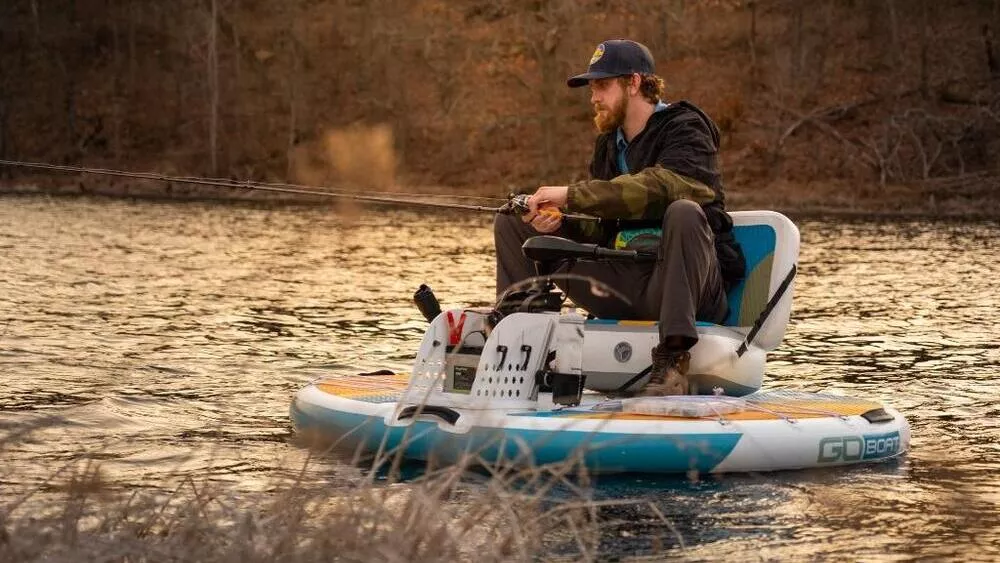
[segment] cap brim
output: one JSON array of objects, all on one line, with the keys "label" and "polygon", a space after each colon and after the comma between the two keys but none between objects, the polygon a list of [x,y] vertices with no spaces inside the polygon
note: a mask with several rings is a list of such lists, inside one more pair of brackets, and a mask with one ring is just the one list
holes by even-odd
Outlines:
[{"label": "cap brim", "polygon": [[601,72],[589,72],[571,77],[567,81],[567,85],[571,88],[575,88],[585,86],[592,80],[614,77],[620,74]]}]

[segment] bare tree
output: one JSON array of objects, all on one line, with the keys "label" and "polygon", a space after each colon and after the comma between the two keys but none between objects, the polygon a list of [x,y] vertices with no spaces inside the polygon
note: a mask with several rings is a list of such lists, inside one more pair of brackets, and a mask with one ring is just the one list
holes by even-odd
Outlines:
[{"label": "bare tree", "polygon": [[539,90],[541,102],[541,118],[540,122],[542,135],[543,165],[541,174],[546,177],[551,175],[554,167],[554,146],[556,135],[556,120],[555,109],[558,93],[554,91],[554,87],[558,82],[557,71],[558,65],[555,59],[556,50],[559,44],[559,26],[553,22],[551,16],[545,20],[552,25],[542,37],[541,41],[534,42],[535,55],[540,65],[542,86]]},{"label": "bare tree", "polygon": [[888,16],[891,41],[891,59],[893,68],[898,70],[902,61],[898,17],[895,0],[885,0],[885,4]]},{"label": "bare tree", "polygon": [[993,0],[992,5],[992,25],[993,29],[1000,29],[1000,0]]},{"label": "bare tree", "polygon": [[758,2],[755,0],[748,0],[746,5],[749,15],[748,46],[751,59],[750,77],[751,91],[756,88],[759,77],[757,46],[757,14]]},{"label": "bare tree", "polygon": [[286,42],[290,63],[288,67],[287,92],[288,100],[288,124],[286,153],[286,178],[292,179],[293,175],[293,151],[298,139],[298,129],[302,66],[303,51],[299,38],[300,30],[293,12],[290,30],[286,35]]},{"label": "bare tree", "polygon": [[57,43],[62,34],[72,34],[76,26],[76,0],[71,0],[68,10],[63,12],[68,18],[68,26],[57,26],[50,31],[42,28],[42,9],[37,0],[30,0],[30,7],[34,32],[35,46],[56,69],[63,85],[62,105],[64,122],[64,146],[74,147],[77,135],[77,106],[75,77],[65,59],[62,50],[49,43]]},{"label": "bare tree", "polygon": [[988,23],[982,25],[982,35],[988,72],[991,79],[995,79],[1000,78],[1000,62],[995,47],[995,35],[993,27]]},{"label": "bare tree", "polygon": [[9,106],[8,95],[6,85],[6,77],[0,77],[0,158],[7,158],[8,146],[8,126]]},{"label": "bare tree", "polygon": [[128,73],[129,83],[128,85],[130,96],[135,94],[137,64],[136,31],[137,26],[141,24],[141,16],[142,12],[137,8],[138,0],[128,0]]},{"label": "bare tree", "polygon": [[114,10],[109,10],[108,17],[108,24],[111,29],[112,36],[111,71],[112,75],[111,112],[111,149],[116,161],[120,161],[121,157],[122,141],[122,125],[123,115],[122,100],[125,96],[123,92],[121,65],[121,55],[119,25],[121,17],[120,3]]},{"label": "bare tree", "polygon": [[211,172],[214,176],[218,174],[218,137],[219,115],[219,73],[218,36],[218,0],[210,0],[210,13],[208,21],[208,50],[206,58],[207,70],[207,85],[209,101],[209,148]]},{"label": "bare tree", "polygon": [[919,0],[920,20],[920,57],[919,88],[922,98],[927,101],[930,97],[929,84],[929,64],[928,55],[930,36],[930,29],[931,23],[929,15],[930,8],[928,0]]},{"label": "bare tree", "polygon": [[791,67],[793,84],[797,86],[800,82],[805,57],[804,34],[804,7],[805,2],[800,0],[793,3],[793,9],[794,35],[792,55],[792,63]]},{"label": "bare tree", "polygon": [[[557,143],[560,128],[559,101],[566,91],[565,80],[570,68],[577,68],[580,64],[582,41],[575,33],[578,10],[575,2],[568,0],[555,0],[537,5],[537,11],[525,13],[523,27],[531,38],[528,46],[538,66],[539,73],[537,94],[539,104],[537,118],[541,133],[542,151],[541,176],[546,177],[556,172],[558,156]],[[566,50],[572,53],[572,64],[563,55]],[[593,44],[583,48],[593,49]]]},{"label": "bare tree", "polygon": [[[0,73],[0,158],[7,158],[8,148],[9,150],[8,137],[9,95],[7,84],[8,72]],[[0,47],[6,43],[5,31],[2,25],[0,25]],[[0,55],[0,64],[4,64],[7,53],[4,53]]]}]

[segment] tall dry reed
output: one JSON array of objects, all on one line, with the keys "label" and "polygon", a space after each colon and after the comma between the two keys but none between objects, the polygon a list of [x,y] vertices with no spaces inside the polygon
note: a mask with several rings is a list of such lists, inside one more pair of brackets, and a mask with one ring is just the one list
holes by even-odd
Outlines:
[{"label": "tall dry reed", "polygon": [[[591,500],[586,472],[575,460],[549,465],[520,468],[490,464],[472,454],[459,463],[436,469],[429,467],[417,477],[406,480],[397,479],[399,456],[377,458],[374,467],[346,487],[322,485],[307,477],[310,467],[308,460],[295,479],[274,485],[269,492],[248,493],[182,476],[174,489],[145,490],[118,486],[105,478],[98,464],[82,460],[54,471],[50,481],[4,502],[0,508],[0,561],[159,561],[211,561],[245,563],[260,561],[523,561],[544,559],[597,560],[600,543],[600,509],[607,504],[646,504],[639,502],[598,502]],[[0,453],[30,435],[32,427],[11,428],[0,440]]]}]

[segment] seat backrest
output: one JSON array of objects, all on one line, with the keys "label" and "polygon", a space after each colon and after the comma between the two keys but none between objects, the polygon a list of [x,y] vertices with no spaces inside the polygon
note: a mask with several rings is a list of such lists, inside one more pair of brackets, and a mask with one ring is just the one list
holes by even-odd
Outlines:
[{"label": "seat backrest", "polygon": [[[784,215],[771,211],[739,211],[729,213],[733,217],[735,238],[741,246],[746,260],[745,278],[728,293],[729,312],[723,325],[737,327],[751,327],[798,260],[800,239],[797,227]],[[781,342],[790,316],[794,280],[772,311],[754,340],[756,346],[769,350],[776,348]]]}]

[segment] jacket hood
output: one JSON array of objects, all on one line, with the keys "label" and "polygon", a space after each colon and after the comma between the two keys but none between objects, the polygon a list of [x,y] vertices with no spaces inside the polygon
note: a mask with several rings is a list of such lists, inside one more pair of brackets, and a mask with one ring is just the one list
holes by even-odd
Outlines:
[{"label": "jacket hood", "polygon": [[674,102],[670,102],[668,108],[662,112],[658,112],[666,115],[662,117],[675,117],[680,114],[685,113],[694,113],[705,123],[712,137],[714,144],[718,147],[721,139],[719,129],[709,116],[701,109],[692,103],[686,100]]}]

